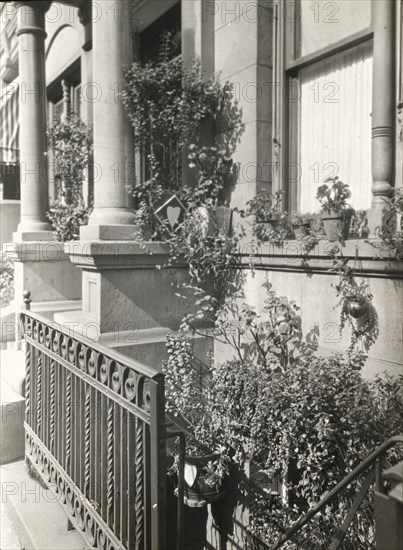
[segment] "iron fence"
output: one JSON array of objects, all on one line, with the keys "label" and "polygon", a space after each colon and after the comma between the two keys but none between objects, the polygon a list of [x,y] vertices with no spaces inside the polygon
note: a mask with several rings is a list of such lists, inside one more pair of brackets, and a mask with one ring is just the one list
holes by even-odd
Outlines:
[{"label": "iron fence", "polygon": [[166,436],[164,385],[163,375],[110,349],[82,338],[30,311],[24,311],[21,316],[22,327],[25,340],[26,368],[26,456],[66,510],[68,517],[90,546],[107,550],[143,550],[166,549]]}]

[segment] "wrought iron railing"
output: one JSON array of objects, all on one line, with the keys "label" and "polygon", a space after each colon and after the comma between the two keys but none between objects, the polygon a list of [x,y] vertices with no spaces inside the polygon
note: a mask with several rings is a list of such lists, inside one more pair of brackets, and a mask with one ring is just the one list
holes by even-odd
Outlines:
[{"label": "wrought iron railing", "polygon": [[381,475],[387,453],[390,449],[394,448],[396,462],[403,459],[403,436],[396,436],[391,438],[383,444],[349,474],[315,506],[290,528],[270,550],[276,550],[283,548],[289,550],[369,550],[375,548],[376,527],[375,522],[374,491],[386,494],[386,486]]},{"label": "wrought iron railing", "polygon": [[[24,311],[21,315],[26,354],[26,457],[64,506],[70,520],[91,547],[109,550],[128,549],[145,550],[166,549],[166,440],[167,435],[165,420],[164,379],[162,374],[110,349],[82,338],[30,311]],[[29,309],[29,295],[26,300]]]}]

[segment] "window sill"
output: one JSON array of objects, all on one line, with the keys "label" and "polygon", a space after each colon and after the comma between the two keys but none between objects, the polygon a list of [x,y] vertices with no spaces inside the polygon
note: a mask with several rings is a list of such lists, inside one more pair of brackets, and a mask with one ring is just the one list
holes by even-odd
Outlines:
[{"label": "window sill", "polygon": [[362,272],[369,277],[386,277],[403,279],[403,261],[395,259],[389,250],[382,250],[382,242],[378,239],[353,239],[340,243],[330,242],[326,240],[320,240],[310,252],[304,254],[302,242],[294,240],[285,241],[281,246],[271,242],[263,243],[252,241],[242,243],[240,257],[243,268],[253,267],[257,270],[266,270],[295,272],[333,274],[329,271],[332,265],[331,252],[335,245],[339,245],[342,257],[349,259],[349,263],[353,268],[355,261],[357,270]]}]

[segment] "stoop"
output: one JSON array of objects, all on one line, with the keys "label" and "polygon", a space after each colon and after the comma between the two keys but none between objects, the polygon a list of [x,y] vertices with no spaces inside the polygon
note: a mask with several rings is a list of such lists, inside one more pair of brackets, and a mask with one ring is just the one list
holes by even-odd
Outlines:
[{"label": "stoop", "polygon": [[89,548],[76,530],[68,530],[68,519],[52,492],[44,486],[43,482],[36,481],[29,476],[25,460],[23,460],[0,467],[2,501],[10,518],[15,532],[24,550],[85,550]]}]

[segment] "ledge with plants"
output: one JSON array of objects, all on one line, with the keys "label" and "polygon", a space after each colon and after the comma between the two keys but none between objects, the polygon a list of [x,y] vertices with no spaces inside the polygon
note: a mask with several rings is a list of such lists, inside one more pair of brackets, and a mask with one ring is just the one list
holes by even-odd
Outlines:
[{"label": "ledge with plants", "polygon": [[47,134],[54,168],[55,188],[55,198],[47,214],[53,228],[56,240],[63,242],[79,239],[79,231],[81,226],[87,224],[91,208],[86,205],[82,193],[84,180],[93,149],[91,133],[91,128],[81,121],[77,114],[71,113],[67,120],[63,120],[49,126]]}]

